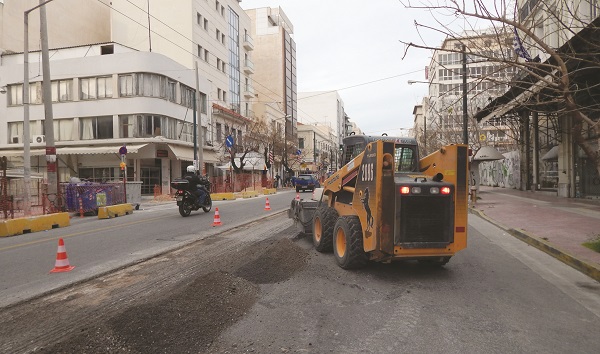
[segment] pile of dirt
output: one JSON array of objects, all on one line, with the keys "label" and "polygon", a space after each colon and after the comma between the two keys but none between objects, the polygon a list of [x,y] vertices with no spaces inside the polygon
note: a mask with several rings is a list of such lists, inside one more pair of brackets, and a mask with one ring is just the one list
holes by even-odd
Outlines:
[{"label": "pile of dirt", "polygon": [[290,239],[286,239],[270,240],[264,252],[255,260],[239,268],[234,274],[256,284],[267,284],[280,282],[288,279],[297,271],[305,266],[307,261],[308,252],[294,244]]},{"label": "pile of dirt", "polygon": [[258,287],[248,281],[223,272],[214,272],[205,275],[188,284],[180,291],[142,305],[129,308],[115,317],[96,327],[83,329],[78,335],[55,345],[38,351],[44,353],[162,353],[168,352],[177,353],[194,353],[203,352],[218,337],[220,333],[241,318],[255,303],[258,295]]}]

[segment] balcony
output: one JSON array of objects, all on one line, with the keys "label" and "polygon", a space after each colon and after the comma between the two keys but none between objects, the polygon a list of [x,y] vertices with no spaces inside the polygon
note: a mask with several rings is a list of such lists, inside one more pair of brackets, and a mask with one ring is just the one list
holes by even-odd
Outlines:
[{"label": "balcony", "polygon": [[243,89],[243,93],[244,97],[248,98],[252,98],[255,97],[255,92],[253,86],[249,84],[246,84]]},{"label": "balcony", "polygon": [[246,50],[250,51],[254,49],[254,46],[252,38],[248,35],[246,34],[244,37],[243,42],[243,46]]},{"label": "balcony", "polygon": [[244,59],[243,69],[245,73],[250,74],[254,74],[254,72],[255,72],[253,63],[248,59],[246,59],[245,61]]}]

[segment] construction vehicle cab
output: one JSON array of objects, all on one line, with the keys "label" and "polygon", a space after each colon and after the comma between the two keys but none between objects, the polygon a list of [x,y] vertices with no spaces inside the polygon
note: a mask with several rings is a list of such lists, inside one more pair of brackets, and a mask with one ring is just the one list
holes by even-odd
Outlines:
[{"label": "construction vehicle cab", "polygon": [[418,145],[414,138],[354,135],[345,138],[343,148],[343,166],[324,182],[322,192],[318,201],[293,201],[288,215],[307,233],[312,233],[314,247],[321,252],[333,251],[337,263],[343,268],[355,268],[363,266],[369,261],[386,262],[403,259],[443,265],[458,251],[466,247],[467,227],[467,190],[468,162],[466,145],[449,145],[421,159],[418,154]]}]

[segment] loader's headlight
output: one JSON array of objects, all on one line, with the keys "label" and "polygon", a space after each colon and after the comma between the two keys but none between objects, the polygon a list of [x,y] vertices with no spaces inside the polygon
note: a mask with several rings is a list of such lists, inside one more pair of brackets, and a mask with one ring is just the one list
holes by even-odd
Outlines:
[{"label": "loader's headlight", "polygon": [[414,194],[420,194],[421,192],[421,187],[412,187],[411,191],[413,195]]},{"label": "loader's headlight", "polygon": [[430,194],[439,194],[440,192],[439,188],[437,187],[431,187],[430,190]]}]

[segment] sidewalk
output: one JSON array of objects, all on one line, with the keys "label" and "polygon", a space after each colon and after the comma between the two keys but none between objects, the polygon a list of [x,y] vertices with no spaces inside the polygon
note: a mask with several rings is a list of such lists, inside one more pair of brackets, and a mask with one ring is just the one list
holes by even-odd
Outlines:
[{"label": "sidewalk", "polygon": [[513,189],[481,186],[476,203],[470,209],[471,213],[475,213],[503,229],[514,236],[577,269],[596,280],[600,282],[600,254],[582,246],[582,243],[600,237],[600,200],[565,198],[561,198],[549,192],[539,192],[521,191]]}]

